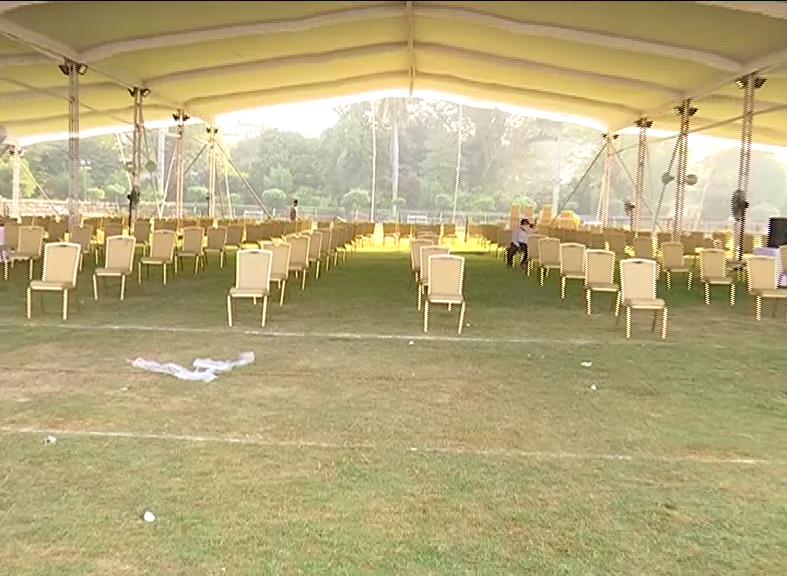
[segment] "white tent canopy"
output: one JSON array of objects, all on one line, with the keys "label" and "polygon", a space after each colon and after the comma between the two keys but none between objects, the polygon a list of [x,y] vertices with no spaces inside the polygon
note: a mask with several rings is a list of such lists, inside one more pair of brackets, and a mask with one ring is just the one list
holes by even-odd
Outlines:
[{"label": "white tent canopy", "polygon": [[768,80],[756,93],[754,143],[777,145],[787,144],[787,2],[525,2],[397,1],[265,2],[199,1],[195,2],[61,1],[51,2],[0,2],[0,122],[15,139],[68,131],[68,81],[58,67],[66,59],[86,65],[86,73],[80,77],[81,129],[129,125],[132,121],[131,86],[151,89],[144,102],[146,121],[166,120],[179,108],[204,121],[235,110],[396,89],[452,93],[474,99],[586,118],[615,131],[629,127],[641,116],[652,118],[656,129],[677,130],[679,119],[673,108],[686,97],[698,108],[691,127],[707,135],[738,138],[743,94],[735,81],[754,72]]}]

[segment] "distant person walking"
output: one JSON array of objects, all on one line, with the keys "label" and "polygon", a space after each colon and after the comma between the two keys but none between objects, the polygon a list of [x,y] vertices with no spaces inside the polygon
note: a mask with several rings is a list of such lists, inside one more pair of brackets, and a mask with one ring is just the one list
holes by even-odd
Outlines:
[{"label": "distant person walking", "polygon": [[290,209],[289,216],[290,221],[294,222],[298,220],[298,200],[294,199],[292,205]]}]

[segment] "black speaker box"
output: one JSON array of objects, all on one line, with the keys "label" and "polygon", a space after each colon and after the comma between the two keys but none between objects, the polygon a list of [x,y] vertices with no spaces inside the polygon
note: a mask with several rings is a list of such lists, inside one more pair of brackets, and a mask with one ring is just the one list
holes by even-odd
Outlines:
[{"label": "black speaker box", "polygon": [[787,218],[783,217],[773,217],[769,219],[768,238],[767,247],[772,248],[777,248],[780,246],[787,244]]}]

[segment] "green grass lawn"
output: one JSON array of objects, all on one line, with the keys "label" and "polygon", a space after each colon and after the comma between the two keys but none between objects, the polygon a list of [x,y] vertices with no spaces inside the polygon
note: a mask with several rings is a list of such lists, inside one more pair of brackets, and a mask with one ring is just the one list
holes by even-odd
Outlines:
[{"label": "green grass lawn", "polygon": [[[489,255],[467,254],[465,333],[456,335],[457,310],[435,309],[425,339],[405,250],[362,250],[301,290],[293,281],[284,308],[271,301],[268,326],[260,329],[258,309],[239,303],[233,330],[226,327],[225,293],[234,280],[233,264],[198,275],[178,274],[166,288],[156,279],[130,284],[125,303],[117,301],[114,283],[93,302],[89,268],[80,276],[79,306],[63,324],[56,296],[36,304],[32,322],[24,320],[24,269],[0,286],[0,575],[501,574],[583,575],[787,574],[787,399],[784,310],[756,324],[751,300],[743,295],[732,309],[721,291],[707,308],[700,289],[662,291],[671,309],[667,342],[651,333],[649,315],[637,316],[631,341],[614,324],[607,299],[598,297],[595,316],[587,318],[577,286],[561,302],[555,277],[543,287]],[[196,357],[231,358],[246,350],[256,352],[256,363],[222,375],[213,383],[186,382],[134,369],[127,361],[136,357],[189,364]],[[150,525],[139,518],[148,508],[158,516]],[[50,431],[59,438],[54,446],[43,443]]]}]

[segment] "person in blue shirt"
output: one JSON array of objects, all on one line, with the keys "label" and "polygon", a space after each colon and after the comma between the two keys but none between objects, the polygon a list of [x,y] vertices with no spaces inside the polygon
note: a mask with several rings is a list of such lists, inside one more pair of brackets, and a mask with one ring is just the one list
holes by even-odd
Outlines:
[{"label": "person in blue shirt", "polygon": [[527,264],[528,254],[527,242],[528,234],[533,231],[533,226],[528,219],[523,218],[517,227],[512,232],[512,237],[511,242],[506,252],[506,267],[512,268],[515,255],[519,252],[523,253],[520,265],[521,268],[525,268]]}]

